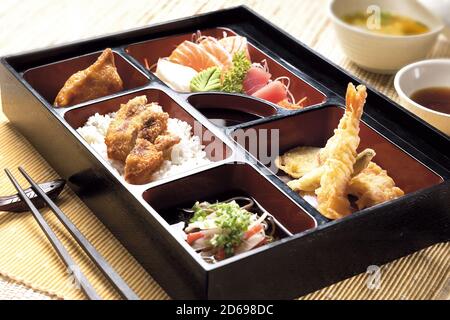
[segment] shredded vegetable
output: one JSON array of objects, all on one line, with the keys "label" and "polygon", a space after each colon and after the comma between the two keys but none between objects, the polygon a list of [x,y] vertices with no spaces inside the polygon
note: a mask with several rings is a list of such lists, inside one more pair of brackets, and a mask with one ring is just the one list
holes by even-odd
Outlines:
[{"label": "shredded vegetable", "polygon": [[243,208],[235,201],[221,202],[211,204],[207,202],[198,202],[192,207],[193,215],[184,231],[186,234],[186,241],[196,250],[202,253],[204,257],[212,257],[216,260],[221,260],[239,253],[244,252],[271,241],[272,237],[265,234],[270,225],[264,220],[268,218],[268,212],[260,216]]}]

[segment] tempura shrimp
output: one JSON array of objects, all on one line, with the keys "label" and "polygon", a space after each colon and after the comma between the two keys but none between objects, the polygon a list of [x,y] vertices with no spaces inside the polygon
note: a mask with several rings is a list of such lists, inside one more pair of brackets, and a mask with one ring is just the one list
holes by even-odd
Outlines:
[{"label": "tempura shrimp", "polygon": [[321,177],[320,186],[316,191],[318,202],[318,209],[322,214],[331,219],[335,219],[343,217],[351,213],[350,203],[347,196],[347,187],[353,174],[353,167],[355,163],[357,154],[356,151],[360,142],[359,133],[360,129],[359,125],[367,95],[366,86],[359,86],[356,90],[353,84],[349,84],[346,97],[346,112],[339,125],[335,131],[335,135],[328,141],[324,149],[321,150],[320,159],[326,159],[324,163],[324,172]]},{"label": "tempura shrimp", "polygon": [[334,136],[329,139],[326,145],[320,152],[319,156],[321,165],[298,180],[290,181],[289,186],[297,191],[302,184],[316,187],[315,183],[320,180],[320,186],[315,191],[318,202],[318,210],[325,216],[331,219],[338,219],[351,213],[350,203],[347,196],[347,187],[353,175],[357,154],[357,149],[360,143],[359,132],[359,125],[367,95],[366,91],[366,87],[361,85],[356,88],[350,83],[347,90],[346,99],[346,110],[344,115],[340,121],[338,128],[334,131]]}]

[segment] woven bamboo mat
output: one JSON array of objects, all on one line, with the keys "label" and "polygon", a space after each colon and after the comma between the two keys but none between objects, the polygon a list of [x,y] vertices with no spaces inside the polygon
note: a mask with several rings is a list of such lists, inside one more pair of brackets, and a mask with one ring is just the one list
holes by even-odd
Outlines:
[{"label": "woven bamboo mat", "polygon": [[[117,0],[102,1],[92,0],[40,0],[2,0],[0,4],[0,55],[28,50],[146,25],[244,3],[336,63],[342,66],[390,97],[397,100],[392,84],[392,77],[372,74],[359,69],[346,58],[338,47],[330,24],[326,16],[326,0],[280,1],[263,0],[253,1],[206,1],[174,0],[170,1],[148,0],[121,1]],[[85,299],[83,295],[73,283],[73,276],[63,265],[30,214],[10,214],[0,212],[0,299]],[[370,290],[366,284],[370,279],[369,274],[361,274],[301,298],[304,299],[448,299],[450,291],[450,245],[444,242],[383,266],[380,271],[380,286],[378,290]],[[87,208],[69,189],[65,189],[58,203],[69,217],[139,295],[145,299],[168,299],[167,295]],[[40,182],[58,177],[53,170],[37,152],[8,122],[0,110],[0,168],[14,168],[21,164]],[[48,221],[103,298],[114,299],[119,298],[70,236],[51,213],[45,212]],[[430,57],[450,57],[450,44],[442,40],[430,53]],[[14,190],[5,176],[0,174],[0,194],[13,194]]]}]

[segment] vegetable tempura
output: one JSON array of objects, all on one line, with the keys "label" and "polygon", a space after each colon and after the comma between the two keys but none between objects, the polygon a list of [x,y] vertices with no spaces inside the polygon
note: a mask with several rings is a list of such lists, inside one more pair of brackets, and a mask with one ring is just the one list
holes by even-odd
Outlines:
[{"label": "vegetable tempura", "polygon": [[376,154],[373,149],[366,149],[359,154],[356,153],[360,142],[359,131],[359,125],[367,95],[365,86],[356,87],[349,83],[346,99],[346,111],[333,135],[328,141],[325,147],[321,149],[310,147],[298,147],[277,158],[275,162],[278,168],[284,171],[292,177],[298,179],[288,182],[289,187],[295,191],[309,194],[314,193],[317,197],[317,206],[319,211],[329,219],[338,219],[351,213],[352,209],[348,194],[358,197],[356,204],[360,209],[394,199],[403,195],[403,191],[395,186],[395,182],[387,174],[384,170],[372,161]]}]

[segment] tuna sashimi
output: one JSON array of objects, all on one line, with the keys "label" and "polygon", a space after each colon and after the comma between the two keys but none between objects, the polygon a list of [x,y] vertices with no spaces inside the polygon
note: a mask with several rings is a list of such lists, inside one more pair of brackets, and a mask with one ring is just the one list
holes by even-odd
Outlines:
[{"label": "tuna sashimi", "polygon": [[263,69],[259,67],[253,67],[249,69],[243,82],[243,88],[246,94],[251,95],[260,89],[267,85],[271,77],[271,74],[267,72]]},{"label": "tuna sashimi", "polygon": [[277,103],[287,98],[287,90],[285,86],[279,81],[273,81],[268,84],[252,94],[252,96],[269,101],[276,104]]}]

